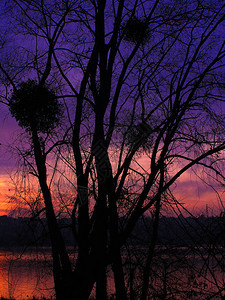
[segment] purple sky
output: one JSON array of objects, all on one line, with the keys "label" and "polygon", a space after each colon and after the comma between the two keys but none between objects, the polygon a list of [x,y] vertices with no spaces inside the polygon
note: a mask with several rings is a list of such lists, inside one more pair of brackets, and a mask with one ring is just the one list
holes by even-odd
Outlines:
[{"label": "purple sky", "polygon": [[[12,119],[8,110],[7,107],[0,103],[0,196],[3,198],[8,190],[7,183],[8,185],[10,172],[14,171],[16,167],[16,162],[17,158],[10,148],[16,145],[16,140],[21,131],[18,127],[16,121]],[[176,195],[181,202],[187,203],[187,208],[195,208],[199,211],[205,209],[207,202],[211,206],[217,208],[221,208],[218,196],[213,190],[202,183],[191,173],[187,173],[179,179],[175,192]],[[11,45],[9,42],[9,51],[12,51],[11,46],[17,43],[21,43],[20,38],[16,41],[11,41]],[[0,6],[0,12],[1,20],[3,20],[1,14],[1,8],[3,5],[4,0]],[[3,21],[0,27],[0,32],[4,27],[4,23]],[[1,213],[1,201],[0,203],[0,215]]]},{"label": "purple sky", "polygon": [[3,104],[0,104],[0,156],[0,174],[4,174],[11,168],[15,165],[15,162],[13,158],[12,160],[12,153],[10,153],[10,147],[12,144],[16,133],[19,129],[15,120],[12,119],[8,110]]}]

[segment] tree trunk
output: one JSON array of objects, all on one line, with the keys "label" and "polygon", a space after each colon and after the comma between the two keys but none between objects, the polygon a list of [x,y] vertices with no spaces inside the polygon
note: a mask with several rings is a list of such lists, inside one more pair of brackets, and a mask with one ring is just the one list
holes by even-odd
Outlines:
[{"label": "tree trunk", "polygon": [[95,131],[96,135],[94,138],[95,142],[93,148],[93,153],[94,151],[97,172],[98,182],[98,197],[96,203],[96,211],[94,229],[94,242],[93,248],[96,256],[97,267],[96,272],[96,300],[102,300],[107,299],[107,278],[106,274],[107,268],[107,234],[108,220],[107,197],[107,184],[109,176],[109,167],[107,159],[107,151],[105,147],[104,134],[102,122],[96,123],[96,129]]},{"label": "tree trunk", "polygon": [[144,269],[142,287],[142,294],[140,299],[143,300],[147,300],[148,298],[148,293],[149,281],[150,273],[151,269],[150,269],[152,261],[154,254],[155,246],[157,241],[158,233],[159,218],[160,208],[160,204],[161,198],[160,195],[156,202],[156,207],[154,224],[153,225],[153,231],[151,243],[149,247],[148,254],[145,267]]},{"label": "tree trunk", "polygon": [[106,276],[107,262],[107,247],[106,249],[107,241],[107,213],[106,200],[105,196],[103,199],[100,194],[99,196],[100,198],[97,204],[95,227],[94,232],[95,230],[94,239],[94,251],[96,259],[96,267],[97,265],[96,274],[96,299],[99,300],[103,300],[107,299],[107,280]]},{"label": "tree trunk", "polygon": [[88,294],[89,288],[88,280],[89,272],[89,258],[88,260],[89,244],[88,240],[89,232],[89,224],[88,201],[88,192],[87,181],[82,177],[77,179],[78,185],[78,201],[79,205],[78,224],[79,228],[78,235],[78,246],[79,244],[78,254],[77,265],[76,265],[79,276],[81,295],[82,293],[82,299],[88,299],[89,293]]},{"label": "tree trunk", "polygon": [[[125,300],[127,299],[127,295],[125,285],[123,269],[122,264],[122,259],[120,251],[119,231],[118,228],[118,215],[116,203],[115,191],[112,184],[112,180],[111,181],[111,186],[109,196],[109,200],[110,222],[110,248],[112,260],[112,269],[114,274],[114,278],[116,291],[116,299],[121,300]],[[111,178],[112,179],[112,175]]]},{"label": "tree trunk", "polygon": [[53,262],[53,273],[56,295],[56,299],[59,300],[65,299],[66,294],[68,296],[66,299],[72,299],[69,295],[72,291],[72,286],[71,282],[72,274],[71,264],[68,255],[64,241],[60,231],[58,225],[54,211],[51,195],[49,188],[47,184],[47,174],[45,162],[45,157],[42,152],[40,143],[37,132],[34,127],[32,133],[32,138],[34,149],[35,160],[38,172],[38,176],[39,182],[43,196],[46,210],[46,217],[50,236],[52,252]]}]

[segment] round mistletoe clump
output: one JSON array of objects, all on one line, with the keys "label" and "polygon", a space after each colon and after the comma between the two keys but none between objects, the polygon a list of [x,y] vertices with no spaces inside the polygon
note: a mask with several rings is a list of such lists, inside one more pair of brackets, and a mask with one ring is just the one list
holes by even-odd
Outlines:
[{"label": "round mistletoe clump", "polygon": [[128,42],[135,43],[135,44],[141,42],[139,43],[144,44],[149,40],[150,36],[150,33],[148,23],[146,19],[138,18],[136,16],[132,16],[123,26],[123,28],[124,40]]},{"label": "round mistletoe clump", "polygon": [[59,123],[62,116],[62,107],[58,101],[55,92],[44,85],[40,85],[34,80],[29,80],[20,84],[19,84],[17,89],[13,91],[12,95],[9,101],[9,105],[11,114],[18,122],[18,125],[30,132],[34,130],[38,132],[46,133],[50,131],[56,127]]}]

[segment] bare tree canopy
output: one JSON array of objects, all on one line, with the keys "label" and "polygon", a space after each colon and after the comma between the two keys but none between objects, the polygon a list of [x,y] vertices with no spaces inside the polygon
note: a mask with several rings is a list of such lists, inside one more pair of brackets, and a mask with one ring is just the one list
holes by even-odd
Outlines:
[{"label": "bare tree canopy", "polygon": [[[116,299],[133,299],[127,286],[121,249],[126,245],[138,221],[146,214],[153,215],[153,231],[149,238],[149,245],[141,275],[141,287],[136,292],[137,299],[147,299],[149,295],[149,281],[157,234],[160,213],[165,208],[180,206],[172,193],[173,186],[182,174],[194,167],[203,171],[216,181],[224,183],[223,162],[225,145],[224,136],[224,84],[225,40],[223,35],[225,23],[225,5],[222,1],[192,0],[188,1],[96,0],[89,1],[69,0],[9,0],[2,9],[5,24],[0,33],[0,64],[1,100],[9,105],[12,114],[23,128],[28,128],[27,138],[30,142],[20,151],[28,174],[37,179],[43,197],[33,212],[33,217],[45,214],[47,219],[52,248],[54,281],[57,299],[87,299],[96,285],[96,299],[107,299],[107,267],[111,267],[115,287]],[[70,261],[57,219],[65,215],[72,220],[71,230],[78,245],[78,255],[75,266]],[[37,115],[33,106],[37,103],[40,110]],[[32,119],[37,126],[32,126]]]}]

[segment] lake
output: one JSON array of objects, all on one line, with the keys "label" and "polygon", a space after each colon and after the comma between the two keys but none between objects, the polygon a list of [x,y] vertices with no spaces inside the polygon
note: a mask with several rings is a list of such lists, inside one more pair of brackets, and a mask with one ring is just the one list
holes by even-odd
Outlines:
[{"label": "lake", "polygon": [[[164,294],[163,299],[194,299],[198,300],[203,299],[221,299],[221,294],[224,294],[225,279],[224,264],[225,253],[223,248],[214,258],[210,258],[207,254],[202,251],[201,255],[197,255],[195,250],[188,251],[188,248],[174,248],[173,252],[165,251],[161,248],[156,250],[156,255],[152,265],[152,269],[149,288],[153,299],[162,299],[162,291]],[[0,297],[8,298],[19,300],[30,299],[34,297],[41,298],[54,299],[54,286],[52,272],[52,261],[50,252],[50,248],[41,248],[38,252],[34,249],[21,255],[21,251],[17,250],[13,251],[6,251],[0,250]],[[108,288],[109,295],[115,292],[112,277],[112,273],[109,269]],[[141,273],[136,270],[134,275],[135,281],[135,287],[137,290],[141,280]],[[141,247],[137,247],[139,258],[137,257],[136,265],[140,266],[143,256]],[[71,261],[75,261],[76,254],[72,250],[70,255]],[[123,260],[127,266],[128,255],[123,254]],[[220,295],[215,294],[220,290],[222,291]],[[127,283],[128,289],[130,284],[128,279]],[[144,254],[146,249],[143,249]]]},{"label": "lake", "polygon": [[12,252],[8,251],[0,251],[0,297],[13,298],[20,300],[32,298],[34,296],[40,298],[44,297],[47,298],[54,298],[54,286],[53,279],[51,271],[52,264],[51,263],[51,258],[49,249],[43,249],[46,250],[41,252],[35,253],[36,252],[31,252],[21,255],[20,251],[16,251]]}]

